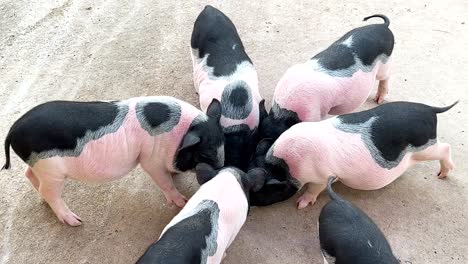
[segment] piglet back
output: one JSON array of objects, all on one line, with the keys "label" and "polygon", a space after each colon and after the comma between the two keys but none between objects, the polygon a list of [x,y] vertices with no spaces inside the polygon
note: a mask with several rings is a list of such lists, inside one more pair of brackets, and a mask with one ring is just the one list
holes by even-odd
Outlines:
[{"label": "piglet back", "polygon": [[392,250],[385,236],[371,218],[370,218],[361,210],[349,202],[343,199],[336,194],[331,187],[335,177],[330,177],[328,181],[327,191],[332,200],[323,207],[319,217],[319,235],[322,252],[325,258],[331,263],[367,264],[384,263],[399,263],[397,259],[393,256]]},{"label": "piglet back", "polygon": [[[14,123],[7,137],[6,144],[10,143],[13,149],[23,161],[27,162],[31,167],[37,159],[57,154],[56,152],[65,152],[70,156],[75,156],[80,153],[68,153],[69,152],[79,152],[80,145],[84,145],[88,141],[96,139],[106,134],[114,132],[120,127],[129,110],[128,105],[115,102],[104,102],[100,101],[90,102],[60,101],[52,101],[37,106],[30,110]],[[77,139],[83,139],[78,142]]]}]

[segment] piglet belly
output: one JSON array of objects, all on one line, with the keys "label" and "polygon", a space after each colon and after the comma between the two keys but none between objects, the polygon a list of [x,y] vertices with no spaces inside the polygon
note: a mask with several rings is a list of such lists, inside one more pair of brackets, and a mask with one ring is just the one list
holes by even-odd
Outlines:
[{"label": "piglet belly", "polygon": [[321,72],[314,71],[312,68],[305,64],[299,64],[290,68],[281,79],[276,86],[274,97],[274,101],[281,107],[297,113],[299,118],[303,121],[319,121],[328,114],[329,109],[335,105],[337,84],[333,77]]},{"label": "piglet belly", "polygon": [[338,156],[343,160],[336,160],[334,171],[342,183],[352,188],[362,190],[374,190],[382,188],[389,184],[405,172],[405,171],[411,164],[411,153],[407,153],[400,163],[395,167],[390,169],[384,168],[377,164],[372,155],[358,134],[345,133],[340,131],[339,133],[347,134],[342,139],[346,140],[346,144],[341,147],[345,150]]},{"label": "piglet belly", "polygon": [[64,157],[63,161],[66,165],[67,170],[66,173],[69,178],[76,179],[81,181],[96,182],[98,183],[111,181],[122,177],[129,173],[138,163],[138,159],[140,152],[138,141],[136,137],[128,138],[124,127],[120,127],[115,133],[108,134],[96,140],[87,143],[81,153],[78,157]]},{"label": "piglet belly", "polygon": [[352,77],[335,77],[336,82],[339,84],[340,88],[337,93],[336,103],[329,113],[333,115],[338,115],[350,113],[356,109],[364,103],[368,97],[372,89],[376,79],[376,67],[372,72],[364,72],[360,70],[354,73]]}]

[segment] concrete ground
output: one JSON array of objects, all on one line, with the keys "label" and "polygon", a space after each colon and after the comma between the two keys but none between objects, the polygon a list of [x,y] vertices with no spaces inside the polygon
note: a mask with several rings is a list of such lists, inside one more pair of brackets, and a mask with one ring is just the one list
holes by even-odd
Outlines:
[{"label": "concrete ground", "polygon": [[[437,180],[438,162],[427,162],[414,166],[392,184],[378,191],[356,191],[336,183],[336,191],[363,209],[376,221],[388,238],[397,256],[405,263],[468,263],[468,174],[467,80],[468,62],[468,2],[463,0],[429,1],[408,0],[374,1],[285,1],[279,0],[257,1],[184,1],[70,0],[66,1],[2,0],[0,6],[0,136],[5,137],[11,124],[25,112],[39,103],[57,99],[76,100],[120,99],[148,95],[170,95],[198,104],[191,78],[191,62],[188,49],[193,22],[205,4],[210,3],[224,11],[235,22],[247,50],[258,70],[262,95],[270,103],[276,82],[290,65],[305,60],[352,28],[364,25],[361,18],[376,13],[389,15],[396,42],[393,58],[394,65],[388,101],[407,100],[442,106],[459,99],[461,103],[449,112],[439,115],[439,139],[451,144],[456,168],[447,180]],[[24,176],[26,166],[13,154],[12,170],[0,172],[0,263],[133,263],[159,235],[163,228],[179,210],[165,206],[164,196],[139,167],[122,180],[97,186],[69,181],[65,187],[64,198],[68,204],[85,221],[81,227],[73,228],[60,224],[47,205],[42,201]],[[268,207],[253,209],[244,227],[227,253],[224,263],[321,263],[316,224],[320,209],[329,199],[322,194],[316,204],[298,212],[294,199]],[[193,194],[199,186],[191,173],[176,176],[178,186],[187,195]],[[369,98],[363,109],[376,106]],[[382,23],[376,18],[372,23]]]}]

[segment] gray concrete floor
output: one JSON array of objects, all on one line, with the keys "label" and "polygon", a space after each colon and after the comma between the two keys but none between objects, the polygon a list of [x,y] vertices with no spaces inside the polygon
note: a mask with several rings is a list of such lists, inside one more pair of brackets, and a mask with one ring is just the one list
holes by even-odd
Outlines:
[{"label": "gray concrete floor", "polygon": [[[276,82],[290,65],[305,60],[352,28],[363,25],[362,18],[375,13],[383,13],[389,16],[396,39],[389,101],[408,100],[443,106],[460,99],[461,103],[449,112],[439,115],[439,139],[451,144],[456,168],[447,180],[437,180],[438,162],[426,162],[413,167],[392,184],[378,191],[355,191],[337,183],[336,191],[363,209],[380,225],[402,263],[468,263],[467,155],[468,137],[467,93],[468,2],[463,0],[429,1],[408,0],[382,1],[266,1],[182,1],[72,0],[64,1],[2,0],[0,4],[0,136],[4,137],[12,123],[36,104],[56,99],[77,100],[121,99],[146,95],[172,95],[198,105],[192,82],[189,43],[193,22],[205,4],[210,3],[224,11],[236,24],[247,50],[258,70],[262,95],[270,103]],[[165,206],[163,195],[139,167],[120,181],[96,186],[68,181],[63,196],[71,208],[84,219],[83,227],[71,228],[60,224],[48,206],[40,199],[24,176],[25,166],[15,154],[12,160],[13,170],[0,172],[0,263],[133,263],[159,235],[163,228],[179,210]],[[244,227],[227,253],[226,263],[321,263],[316,224],[320,209],[329,199],[322,195],[314,206],[299,212],[295,207],[295,198],[269,207],[253,209]],[[177,176],[177,184],[185,194],[191,195],[199,187],[191,173]],[[376,106],[369,98],[363,109]]]}]

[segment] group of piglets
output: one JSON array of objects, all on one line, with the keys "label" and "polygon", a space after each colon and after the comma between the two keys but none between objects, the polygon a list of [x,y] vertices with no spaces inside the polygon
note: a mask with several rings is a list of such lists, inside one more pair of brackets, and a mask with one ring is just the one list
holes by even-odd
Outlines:
[{"label": "group of piglets", "polygon": [[[290,67],[277,84],[270,112],[265,110],[265,103],[259,92],[257,73],[231,20],[215,7],[206,6],[195,21],[191,41],[194,86],[199,96],[201,110],[183,101],[167,96],[138,97],[120,101],[94,102],[54,101],[36,106],[13,124],[5,140],[6,169],[10,168],[10,146],[27,165],[26,176],[62,222],[72,226],[81,225],[81,218],[70,210],[61,197],[65,178],[94,182],[107,182],[124,176],[139,164],[162,190],[168,202],[183,208],[163,230],[158,240],[148,248],[137,263],[220,263],[230,245],[246,220],[250,206],[265,206],[288,199],[305,186],[305,191],[296,203],[300,209],[314,203],[320,193],[326,188],[332,200],[322,210],[319,220],[320,241],[325,263],[398,263],[384,235],[366,214],[334,193],[330,185],[337,180],[352,188],[363,190],[374,190],[388,185],[418,161],[439,160],[441,165],[439,177],[444,178],[454,166],[448,144],[436,141],[437,114],[449,110],[453,105],[439,108],[416,103],[402,102],[387,103],[367,111],[351,113],[364,103],[378,79],[379,84],[375,101],[381,105],[387,92],[394,38],[385,15],[373,15],[363,20],[378,17],[384,20],[384,24],[373,24],[354,29],[306,62]],[[171,174],[195,169],[200,187],[189,201],[174,186]],[[327,120],[328,115],[338,115]]]}]

